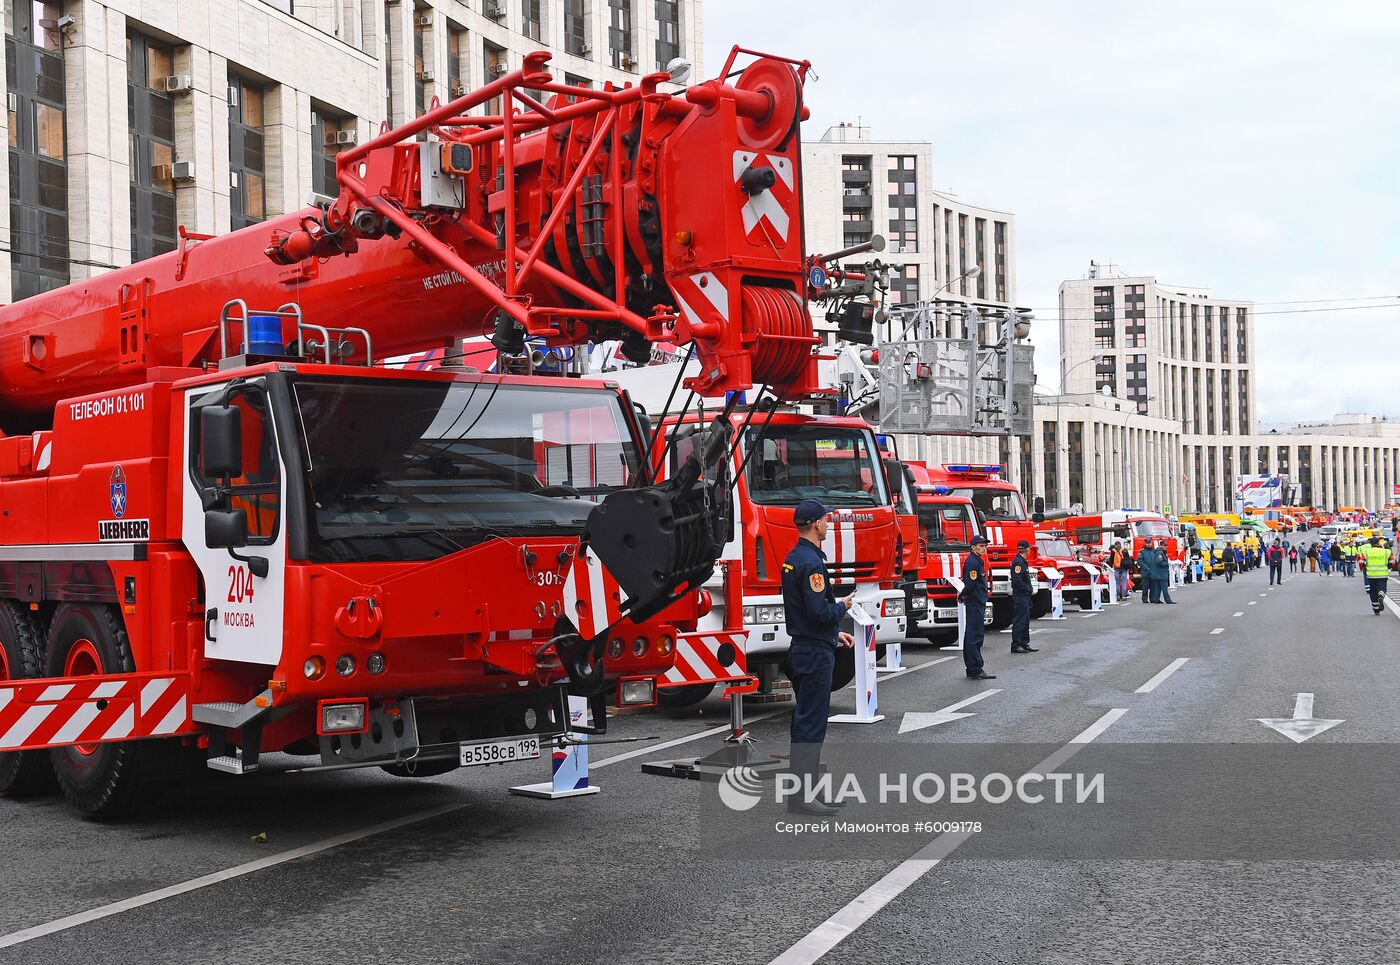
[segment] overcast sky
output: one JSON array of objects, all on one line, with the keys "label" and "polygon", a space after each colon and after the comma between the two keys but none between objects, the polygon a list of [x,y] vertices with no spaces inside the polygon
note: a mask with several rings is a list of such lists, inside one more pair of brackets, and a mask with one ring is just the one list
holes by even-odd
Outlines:
[{"label": "overcast sky", "polygon": [[1345,410],[1400,417],[1400,397],[1392,393],[1400,344],[1400,2],[1368,2],[1221,2],[900,2],[885,0],[705,0],[705,73],[718,71],[733,44],[809,59],[819,79],[809,85],[807,138],[817,138],[832,124],[860,119],[881,140],[927,140],[933,144],[933,184],[974,203],[1017,214],[1019,302],[1035,309],[1038,379],[1058,382],[1057,288],[1064,279],[1082,277],[1091,258],[1171,284],[1210,288],[1218,296],[1255,300],[1260,421],[1320,420]]}]

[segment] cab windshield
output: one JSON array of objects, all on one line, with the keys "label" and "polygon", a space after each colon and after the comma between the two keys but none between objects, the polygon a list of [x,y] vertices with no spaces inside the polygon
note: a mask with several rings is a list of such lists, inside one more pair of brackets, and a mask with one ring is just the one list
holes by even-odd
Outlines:
[{"label": "cab windshield", "polygon": [[968,550],[971,539],[979,533],[977,521],[966,505],[936,504],[921,503],[918,509],[921,536],[931,552],[947,552],[955,550]]},{"label": "cab windshield", "polygon": [[1135,535],[1140,537],[1159,538],[1168,538],[1173,535],[1169,524],[1164,520],[1138,520],[1133,523]]},{"label": "cab windshield", "polygon": [[970,499],[985,519],[1004,521],[1023,521],[1028,519],[1021,495],[1018,491],[1012,490],[973,488],[958,488],[952,490],[953,495]]},{"label": "cab windshield", "polygon": [[1072,559],[1075,555],[1067,539],[1037,539],[1037,547],[1039,554],[1050,558],[1065,559]]},{"label": "cab windshield", "polygon": [[295,382],[293,398],[305,447],[307,496],[313,560],[432,559],[496,536],[578,534],[589,513],[605,494],[628,485],[638,473],[637,451],[618,395],[602,389],[572,389],[492,383],[306,379]]},{"label": "cab windshield", "polygon": [[770,424],[761,434],[758,428],[749,429],[747,445],[760,447],[750,458],[746,481],[750,497],[755,503],[767,505],[793,505],[804,499],[815,499],[830,507],[860,507],[889,505],[882,464],[876,457],[869,433],[856,428],[813,424],[792,425]]}]

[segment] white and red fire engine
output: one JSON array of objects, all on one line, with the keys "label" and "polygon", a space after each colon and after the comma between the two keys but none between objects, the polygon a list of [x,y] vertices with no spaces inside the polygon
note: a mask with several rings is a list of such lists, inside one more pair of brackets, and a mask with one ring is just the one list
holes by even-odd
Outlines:
[{"label": "white and red fire engine", "polygon": [[[311,755],[328,767],[377,766],[419,777],[471,763],[532,757],[568,724],[566,687],[596,695],[611,681],[624,701],[645,703],[674,664],[677,633],[694,629],[718,551],[715,467],[692,464],[663,485],[652,482],[646,422],[608,381],[379,365],[379,359],[451,346],[486,333],[506,356],[615,338],[635,358],[656,342],[692,344],[701,369],[689,386],[705,396],[765,383],[802,397],[814,383],[800,235],[799,137],[806,64],[760,54],[737,71],[737,47],[717,79],[668,95],[660,73],[618,91],[555,84],[540,52],[515,71],[339,156],[336,200],[213,239],[182,234],[179,250],[0,309],[0,790],[21,794],[55,775],[71,803],[91,816],[118,813],[160,758],[193,755],[217,770],[246,774],[271,750]],[[499,95],[509,109],[499,117],[468,114]]]}]

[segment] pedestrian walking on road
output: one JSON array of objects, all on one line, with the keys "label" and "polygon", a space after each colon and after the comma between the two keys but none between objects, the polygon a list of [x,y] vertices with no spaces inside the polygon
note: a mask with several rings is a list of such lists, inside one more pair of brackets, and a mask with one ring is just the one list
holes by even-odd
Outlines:
[{"label": "pedestrian walking on road", "polygon": [[1379,536],[1373,536],[1368,544],[1364,546],[1361,551],[1366,583],[1373,610],[1376,615],[1380,614],[1384,605],[1385,591],[1389,573],[1389,552],[1383,547]]},{"label": "pedestrian walking on road", "polygon": [[1010,577],[1013,609],[1011,653],[1016,654],[1035,652],[1039,649],[1030,646],[1030,609],[1034,588],[1025,554],[1031,545],[1027,540],[1020,540],[1017,547],[1017,552],[1012,561]]},{"label": "pedestrian walking on road", "polygon": [[[810,787],[819,774],[821,751],[827,728],[837,647],[853,648],[853,636],[839,629],[855,599],[853,594],[838,601],[835,597],[821,546],[827,533],[829,509],[813,499],[804,499],[795,507],[793,519],[800,537],[782,565],[782,585],[786,627],[791,640],[789,656],[795,705],[791,720],[791,769]],[[788,809],[797,813],[827,816],[836,811],[823,801],[812,799],[809,792],[789,798]]]},{"label": "pedestrian walking on road", "polygon": [[1318,569],[1318,565],[1319,551],[1317,543],[1313,542],[1307,549],[1307,560],[1309,572],[1316,573]]},{"label": "pedestrian walking on road", "polygon": [[1280,542],[1276,540],[1267,552],[1267,558],[1269,569],[1270,586],[1274,586],[1276,581],[1279,586],[1283,583],[1282,572],[1284,552]]},{"label": "pedestrian walking on road", "polygon": [[1237,569],[1237,553],[1235,547],[1227,543],[1222,552],[1222,558],[1224,566],[1226,580],[1227,584],[1232,582]]},{"label": "pedestrian walking on road", "polygon": [[1320,570],[1323,575],[1331,575],[1332,562],[1331,549],[1331,544],[1325,541],[1319,549],[1318,559]]},{"label": "pedestrian walking on road", "polygon": [[1298,550],[1296,546],[1288,549],[1288,554],[1290,573],[1296,573],[1298,570]]},{"label": "pedestrian walking on road", "polygon": [[1132,564],[1131,558],[1120,541],[1115,541],[1110,552],[1109,560],[1113,578],[1116,582],[1117,598],[1125,601],[1130,592],[1130,575]]},{"label": "pedestrian walking on road", "polygon": [[1329,550],[1329,555],[1331,566],[1339,575],[1343,575],[1342,565],[1343,556],[1340,545],[1336,542],[1333,542]]},{"label": "pedestrian walking on road", "polygon": [[984,640],[984,618],[989,595],[987,570],[984,556],[988,540],[980,534],[972,538],[971,551],[964,564],[962,575],[963,587],[958,596],[959,602],[964,606],[965,626],[963,652],[967,679],[980,680],[995,679],[995,675],[986,672],[981,652]]}]

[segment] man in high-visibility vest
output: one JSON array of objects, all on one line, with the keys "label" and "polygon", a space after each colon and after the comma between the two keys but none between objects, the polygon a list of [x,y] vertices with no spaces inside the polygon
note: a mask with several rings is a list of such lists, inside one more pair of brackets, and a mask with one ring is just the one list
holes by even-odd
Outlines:
[{"label": "man in high-visibility vest", "polygon": [[1373,536],[1368,544],[1362,547],[1360,556],[1363,564],[1367,587],[1374,614],[1379,615],[1382,610],[1389,570],[1389,552],[1382,546],[1379,536]]}]

